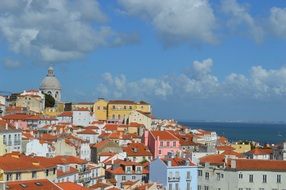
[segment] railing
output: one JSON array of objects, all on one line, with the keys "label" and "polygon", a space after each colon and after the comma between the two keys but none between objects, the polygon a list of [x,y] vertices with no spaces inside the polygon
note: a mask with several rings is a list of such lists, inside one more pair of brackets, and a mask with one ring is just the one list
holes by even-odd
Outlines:
[{"label": "railing", "polygon": [[180,177],[168,177],[168,181],[170,181],[175,182],[180,181]]}]

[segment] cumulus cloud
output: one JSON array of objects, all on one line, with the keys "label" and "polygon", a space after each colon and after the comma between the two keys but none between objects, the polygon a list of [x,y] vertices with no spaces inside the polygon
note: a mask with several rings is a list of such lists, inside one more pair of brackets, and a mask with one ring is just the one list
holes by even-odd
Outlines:
[{"label": "cumulus cloud", "polygon": [[99,47],[106,46],[115,46],[134,42],[126,37],[127,35],[113,31],[107,24],[108,17],[103,13],[97,0],[81,0],[77,1],[61,0],[24,0],[20,1],[12,0],[0,0],[0,33],[8,43],[11,50],[16,53],[23,54],[29,57],[36,58],[41,61],[52,62],[66,61],[77,58]]},{"label": "cumulus cloud", "polygon": [[152,24],[158,33],[165,43],[170,44],[181,42],[198,43],[214,43],[216,40],[214,33],[216,26],[216,18],[213,12],[213,10],[208,1],[209,0],[166,0],[162,1],[158,0],[118,0],[120,4],[123,8],[126,13],[132,16],[136,16],[141,18]]},{"label": "cumulus cloud", "polygon": [[114,76],[110,73],[105,73],[103,76],[103,82],[99,86],[97,90],[98,94],[106,97],[117,98],[133,98],[137,99],[139,97],[149,99],[153,97],[164,100],[175,98],[179,98],[183,100],[196,99],[204,99],[239,98],[257,100],[266,99],[276,97],[286,97],[286,67],[274,70],[268,70],[260,66],[255,66],[251,68],[248,75],[233,73],[229,74],[226,78],[220,81],[217,76],[213,74],[212,70],[213,62],[212,58],[200,61],[194,61],[192,64],[190,74],[169,75],[156,78],[145,78],[134,81],[129,81],[125,75]]},{"label": "cumulus cloud", "polygon": [[[222,0],[221,3],[222,11],[229,16],[229,20],[227,20],[227,25],[234,30],[238,30],[241,26],[240,32],[246,31],[258,42],[259,42],[263,39],[264,33],[264,29],[257,22],[249,12],[246,5],[239,4],[236,0]],[[245,27],[249,28],[247,29],[249,30],[245,30]]]},{"label": "cumulus cloud", "polygon": [[274,7],[270,9],[270,17],[269,19],[270,25],[272,29],[275,34],[284,38],[286,38],[286,25],[285,27],[286,19],[286,8],[282,8]]}]

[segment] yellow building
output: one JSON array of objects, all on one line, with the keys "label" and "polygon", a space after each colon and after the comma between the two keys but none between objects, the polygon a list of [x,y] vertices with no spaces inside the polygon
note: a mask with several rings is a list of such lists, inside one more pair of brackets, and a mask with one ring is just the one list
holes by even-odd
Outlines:
[{"label": "yellow building", "polygon": [[4,136],[0,135],[0,156],[4,155],[6,153],[5,148],[5,144],[3,142],[3,137]]},{"label": "yellow building", "polygon": [[87,109],[91,112],[93,112],[94,107],[94,103],[86,102],[82,102],[78,103],[72,103],[72,110],[82,109],[81,108]]},{"label": "yellow building", "polygon": [[107,101],[104,99],[101,98],[99,99],[94,103],[93,110],[94,115],[96,119],[97,120],[102,121],[106,121],[107,119],[107,109],[108,101]]},{"label": "yellow building", "polygon": [[111,120],[120,120],[122,121],[127,119],[132,111],[136,110],[139,111],[146,113],[151,113],[151,106],[150,104],[143,101],[137,102],[132,101],[128,100],[112,100],[108,101],[104,99],[100,98],[94,104],[93,110],[95,118],[98,120],[102,121]]},{"label": "yellow building", "polygon": [[245,153],[251,150],[251,146],[250,143],[236,143],[238,144],[233,144],[231,145],[234,149],[235,152],[241,153]]},{"label": "yellow building", "polygon": [[63,112],[64,112],[65,103],[64,105],[64,103],[58,103],[55,105],[55,107],[48,108],[50,107],[45,108],[44,112],[43,113],[44,115],[52,117],[55,117],[59,115]]}]

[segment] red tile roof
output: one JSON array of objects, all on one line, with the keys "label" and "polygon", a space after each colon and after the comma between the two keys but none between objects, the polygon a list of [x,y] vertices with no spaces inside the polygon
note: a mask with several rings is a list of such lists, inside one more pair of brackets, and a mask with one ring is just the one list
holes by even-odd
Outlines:
[{"label": "red tile roof", "polygon": [[196,166],[196,164],[195,164],[189,159],[182,158],[176,157],[177,158],[173,158],[163,159],[163,162],[164,160],[167,164],[168,161],[171,161],[171,165],[174,166],[186,166],[187,162],[189,162],[189,166]]},{"label": "red tile roof", "polygon": [[59,115],[57,116],[60,117],[72,117],[73,115],[71,111],[67,111],[63,112]]},{"label": "red tile roof", "polygon": [[244,159],[236,159],[232,161],[235,161],[236,163],[234,168],[237,170],[249,170],[266,171],[286,171],[286,161],[278,160],[262,160]]},{"label": "red tile roof", "polygon": [[67,176],[78,173],[80,172],[76,169],[77,168],[71,167],[69,169],[65,171],[58,169],[57,172],[57,177],[60,177]]},{"label": "red tile roof", "polygon": [[272,154],[272,149],[268,148],[262,148],[264,149],[260,148],[256,148],[248,152],[249,153],[255,155],[267,155]]},{"label": "red tile roof", "polygon": [[123,147],[123,151],[126,152],[127,156],[133,156],[131,157],[138,156],[152,156],[152,154],[149,150],[144,144],[140,143],[130,143],[125,147]]},{"label": "red tile roof", "polygon": [[52,160],[51,158],[39,157],[35,157],[27,156],[18,152],[11,152],[13,153],[6,154],[0,157],[0,168],[4,170],[5,171],[11,171],[40,170],[44,170],[50,168],[54,168],[57,166],[56,165]]},{"label": "red tile roof", "polygon": [[168,131],[150,131],[151,135],[155,138],[157,139],[159,137],[160,140],[173,140],[178,141],[179,139],[174,135]]},{"label": "red tile roof", "polygon": [[41,189],[46,190],[63,190],[54,183],[46,179],[42,179],[40,180],[33,180],[21,181],[7,182],[8,189],[11,190],[37,190]]},{"label": "red tile roof", "polygon": [[56,184],[64,190],[89,190],[91,189],[82,186],[78,184],[70,182],[60,182],[62,183],[58,183]]}]

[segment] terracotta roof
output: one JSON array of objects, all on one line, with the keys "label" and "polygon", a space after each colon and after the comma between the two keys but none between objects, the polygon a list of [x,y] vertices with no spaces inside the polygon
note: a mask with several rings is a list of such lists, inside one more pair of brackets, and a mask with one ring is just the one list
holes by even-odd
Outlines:
[{"label": "terracotta roof", "polygon": [[117,154],[113,152],[101,152],[97,154],[99,155],[97,156],[113,156]]},{"label": "terracotta roof", "polygon": [[264,149],[260,148],[256,148],[248,152],[249,153],[255,155],[267,155],[272,154],[272,149],[268,148],[262,148]]},{"label": "terracotta roof", "polygon": [[21,181],[7,182],[7,184],[8,188],[6,189],[13,190],[37,190],[41,189],[48,190],[63,190],[54,183],[46,179],[41,179],[39,180],[33,180]]},{"label": "terracotta roof", "polygon": [[67,176],[78,173],[80,172],[76,169],[77,168],[71,167],[66,171],[62,171],[64,170],[57,169],[57,177],[60,177]]},{"label": "terracotta roof", "polygon": [[189,162],[189,166],[196,166],[196,164],[195,164],[189,159],[182,158],[176,157],[177,158],[172,158],[162,159],[166,164],[167,166],[167,162],[170,161],[171,161],[171,165],[174,166],[186,166],[187,162]]},{"label": "terracotta roof", "polygon": [[236,163],[234,168],[237,170],[249,170],[266,171],[286,171],[286,161],[278,160],[262,160],[244,159],[235,159]]},{"label": "terracotta roof", "polygon": [[68,156],[64,155],[66,156],[57,156],[53,158],[52,158],[54,163],[66,165],[64,164],[79,164],[79,165],[83,164],[87,164],[87,161],[74,156]]},{"label": "terracotta roof", "polygon": [[97,182],[97,183],[89,187],[91,189],[96,189],[100,188],[104,189],[104,188],[112,186],[113,185],[101,182]]},{"label": "terracotta roof", "polygon": [[73,115],[71,111],[66,111],[64,112],[63,112],[59,115],[57,116],[60,117],[72,117],[72,115]]},{"label": "terracotta roof", "polygon": [[179,139],[174,135],[168,131],[150,131],[151,135],[157,139],[158,136],[160,140],[173,140],[178,141]]},{"label": "terracotta roof", "polygon": [[144,124],[136,123],[137,122],[132,122],[127,125],[130,127],[139,127],[137,128],[141,127],[144,127]]},{"label": "terracotta roof", "polygon": [[123,147],[123,151],[126,152],[127,156],[133,156],[131,157],[138,156],[152,156],[152,154],[149,150],[144,144],[140,143],[130,143],[125,147]]},{"label": "terracotta roof", "polygon": [[236,152],[232,151],[225,151],[221,154],[217,154],[204,156],[205,157],[200,158],[200,162],[201,164],[210,163],[212,165],[221,165],[227,162],[225,161],[227,160],[224,160],[230,156],[240,158],[244,157],[242,155]]},{"label": "terracotta roof", "polygon": [[105,130],[108,131],[116,131],[118,127],[118,124],[106,124],[104,127]]},{"label": "terracotta roof", "polygon": [[78,184],[70,182],[60,182],[62,183],[58,183],[56,184],[64,190],[89,190],[91,189],[82,186]]},{"label": "terracotta roof", "polygon": [[232,151],[235,149],[231,146],[217,146],[216,149],[220,151]]},{"label": "terracotta roof", "polygon": [[52,160],[51,158],[39,157],[35,157],[27,156],[18,152],[11,152],[13,153],[6,154],[0,157],[0,168],[4,170],[5,171],[17,171],[44,170],[48,168],[52,168],[56,167],[56,165]]},{"label": "terracotta roof", "polygon": [[91,147],[96,148],[100,148],[106,145],[111,142],[113,142],[109,140],[105,140],[103,141],[102,141],[92,145]]}]

